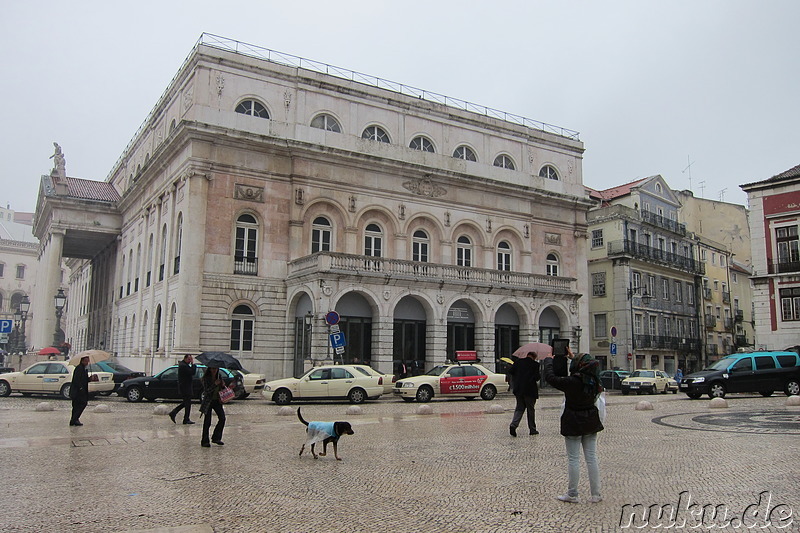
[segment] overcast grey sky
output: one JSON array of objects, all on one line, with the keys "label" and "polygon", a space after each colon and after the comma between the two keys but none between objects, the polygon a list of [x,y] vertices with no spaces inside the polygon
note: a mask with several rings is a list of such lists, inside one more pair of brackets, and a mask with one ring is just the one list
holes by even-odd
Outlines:
[{"label": "overcast grey sky", "polygon": [[0,203],[19,211],[34,211],[40,176],[52,169],[53,140],[63,146],[69,176],[103,181],[203,31],[350,69],[579,131],[585,147],[584,184],[600,190],[658,173],[675,189],[689,189],[689,160],[694,195],[744,204],[747,198],[738,185],[768,178],[800,163],[799,77],[800,2],[794,0],[712,1],[523,0],[471,3],[433,0],[427,2],[353,1],[206,1],[5,1],[0,20],[0,48],[3,52],[0,100],[3,104],[0,134]]}]

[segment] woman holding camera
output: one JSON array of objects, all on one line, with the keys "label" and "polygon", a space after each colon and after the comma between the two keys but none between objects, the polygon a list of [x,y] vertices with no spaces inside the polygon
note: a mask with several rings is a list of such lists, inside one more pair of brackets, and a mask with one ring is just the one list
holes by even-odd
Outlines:
[{"label": "woman holding camera", "polygon": [[543,376],[551,386],[565,393],[565,402],[561,420],[561,433],[565,438],[568,461],[568,492],[556,498],[563,502],[578,503],[578,485],[580,473],[580,457],[582,448],[587,465],[591,495],[588,501],[595,503],[602,501],[600,475],[596,448],[598,432],[604,429],[598,409],[595,403],[603,389],[599,377],[599,363],[588,353],[577,358],[567,346],[567,357],[571,362],[569,368],[569,375],[565,377],[556,376],[553,371],[553,357],[548,357],[543,360]]}]

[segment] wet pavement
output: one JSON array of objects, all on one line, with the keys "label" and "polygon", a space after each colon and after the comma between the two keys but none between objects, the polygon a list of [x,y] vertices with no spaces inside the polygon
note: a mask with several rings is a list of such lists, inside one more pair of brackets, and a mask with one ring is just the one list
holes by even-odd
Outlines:
[{"label": "wet pavement", "polygon": [[[228,405],[223,447],[200,448],[201,425],[174,425],[167,416],[153,413],[159,402],[132,404],[119,397],[95,399],[82,417],[83,427],[69,427],[70,405],[66,400],[15,396],[0,399],[0,454],[2,458],[1,531],[160,532],[316,532],[406,532],[619,531],[655,528],[679,531],[800,531],[799,455],[800,449],[800,407],[786,407],[786,396],[730,395],[728,409],[710,409],[708,399],[690,401],[683,395],[626,396],[613,392],[608,395],[608,418],[598,443],[604,502],[567,504],[554,499],[566,491],[566,455],[557,424],[562,396],[546,393],[537,404],[538,436],[528,436],[524,420],[516,439],[507,434],[514,398],[504,394],[492,401],[434,400],[431,415],[415,414],[419,404],[402,402],[389,396],[363,405],[361,415],[346,415],[347,403],[300,403],[306,420],[350,420],[356,433],[339,441],[340,463],[331,454],[315,461],[310,455],[298,456],[305,432],[295,415],[281,417],[277,406],[257,396]],[[588,481],[584,465],[579,488],[583,503],[588,496]],[[660,521],[653,510],[677,508],[670,529],[669,514]],[[634,410],[639,400],[653,402],[653,411]],[[55,411],[35,411],[42,401],[55,406]],[[111,413],[92,412],[100,403],[110,406]],[[500,415],[486,412],[494,404],[506,409]],[[193,419],[200,422],[197,406],[193,406]]]}]

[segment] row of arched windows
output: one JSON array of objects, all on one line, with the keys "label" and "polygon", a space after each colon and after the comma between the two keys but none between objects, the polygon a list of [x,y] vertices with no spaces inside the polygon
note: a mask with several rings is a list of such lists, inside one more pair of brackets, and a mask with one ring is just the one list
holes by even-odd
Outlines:
[{"label": "row of arched windows", "polygon": [[[264,105],[254,99],[247,99],[238,104],[234,110],[238,113],[269,119],[269,113]],[[342,126],[336,118],[326,113],[322,113],[315,116],[309,126],[329,131],[339,133],[343,132]],[[381,127],[377,125],[370,125],[365,128],[361,134],[362,138],[378,142],[391,143],[390,135]],[[420,135],[413,138],[408,145],[410,149],[432,153],[436,152],[433,140]],[[479,162],[475,151],[471,147],[462,144],[456,147],[451,157],[474,162]],[[516,164],[509,154],[501,153],[496,156],[493,162],[493,166],[512,170],[516,170]],[[560,180],[557,170],[552,165],[546,164],[540,168],[538,176],[554,180]]]},{"label": "row of arched windows", "polygon": [[[236,225],[234,253],[236,264],[235,273],[257,275],[255,268],[257,261],[258,232],[259,225],[255,217],[250,214],[243,214],[238,217]],[[312,221],[310,253],[336,251],[333,239],[334,228],[329,219],[323,216],[318,216]],[[383,257],[384,249],[384,231],[379,224],[372,222],[365,226],[362,254],[371,257]],[[429,262],[430,258],[431,238],[424,229],[418,229],[413,232],[412,238],[411,261]],[[473,267],[474,244],[469,235],[459,235],[456,239],[456,265],[462,267]],[[512,259],[514,252],[511,244],[504,239],[496,245],[496,270],[511,271],[513,267]],[[550,276],[559,276],[559,256],[554,252],[549,252],[546,258],[546,274]],[[241,263],[253,265],[250,272]]]}]

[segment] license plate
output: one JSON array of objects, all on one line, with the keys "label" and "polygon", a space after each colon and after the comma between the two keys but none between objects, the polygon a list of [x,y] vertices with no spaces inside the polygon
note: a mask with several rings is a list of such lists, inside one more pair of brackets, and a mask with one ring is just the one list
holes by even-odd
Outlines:
[{"label": "license plate", "polygon": [[689,387],[687,386],[689,385],[681,383],[683,384],[680,384],[680,388],[683,389],[685,389]]},{"label": "license plate", "polygon": [[640,387],[637,385],[632,385],[628,388],[633,389],[637,389]]}]

